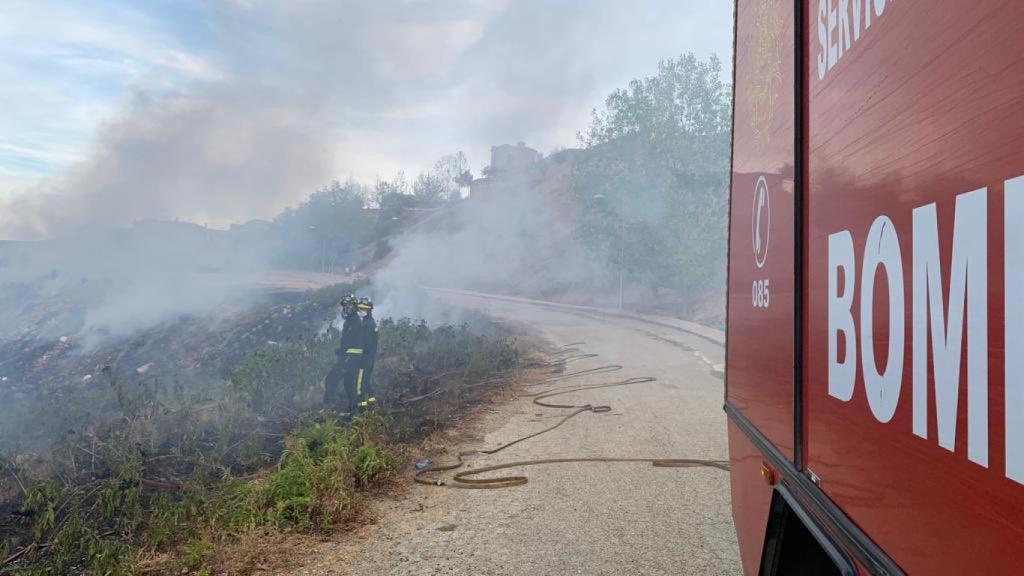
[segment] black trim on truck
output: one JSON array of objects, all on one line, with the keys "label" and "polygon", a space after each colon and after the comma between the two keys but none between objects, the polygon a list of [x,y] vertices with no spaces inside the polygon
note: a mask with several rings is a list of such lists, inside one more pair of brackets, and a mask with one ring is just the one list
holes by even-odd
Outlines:
[{"label": "black trim on truck", "polygon": [[872,574],[883,576],[901,576],[905,574],[893,560],[879,547],[873,542],[833,503],[809,477],[798,471],[788,459],[734,406],[727,401],[723,407],[729,417],[744,433],[768,461],[773,468],[780,473],[785,484],[811,516],[816,524],[822,528],[862,565]]},{"label": "black trim on truck", "polygon": [[795,469],[800,470],[804,469],[803,432],[803,396],[802,392],[803,374],[803,303],[804,285],[803,256],[804,165],[803,135],[804,123],[803,109],[804,99],[804,82],[803,1],[798,0],[794,1],[794,104],[794,240],[794,296],[793,305],[794,325],[793,392],[793,432],[794,436],[793,455]]}]

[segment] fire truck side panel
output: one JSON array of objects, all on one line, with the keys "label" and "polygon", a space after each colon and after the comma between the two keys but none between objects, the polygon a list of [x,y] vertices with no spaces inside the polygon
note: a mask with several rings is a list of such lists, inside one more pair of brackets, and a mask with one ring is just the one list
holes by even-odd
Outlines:
[{"label": "fire truck side panel", "polygon": [[[738,0],[736,14],[735,87],[732,180],[730,215],[730,252],[728,294],[728,328],[726,400],[789,459],[793,458],[794,258],[794,43],[794,5],[776,0]],[[756,574],[759,566],[773,488],[761,479],[762,454],[732,421],[729,430],[733,507],[745,573]]]},{"label": "fire truck side panel", "polygon": [[[1024,305],[1013,279],[1024,278],[1024,232],[1024,159],[1024,3],[1019,0],[812,0],[805,4],[807,104],[806,340],[803,351],[806,466],[820,481],[820,489],[906,572],[916,574],[1019,574],[1024,561],[1024,376],[1016,370],[1024,351]],[[764,356],[733,349],[731,328],[729,370],[754,371]],[[748,264],[737,241],[730,270]],[[737,104],[745,97],[737,80]],[[730,315],[739,308],[730,297]]]},{"label": "fire truck side panel", "polygon": [[730,240],[732,254],[729,266],[728,306],[729,310],[727,400],[747,417],[775,445],[791,458],[793,442],[793,230],[794,118],[793,83],[793,6],[779,1],[740,0],[737,7],[736,82],[738,97],[735,104]]}]

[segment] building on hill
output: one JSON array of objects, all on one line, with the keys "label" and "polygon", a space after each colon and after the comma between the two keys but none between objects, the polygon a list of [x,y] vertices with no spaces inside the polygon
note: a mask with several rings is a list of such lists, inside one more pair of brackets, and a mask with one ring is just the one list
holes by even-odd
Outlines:
[{"label": "building on hill", "polygon": [[485,176],[473,180],[470,186],[470,199],[483,200],[497,196],[525,190],[537,190],[557,196],[565,196],[569,191],[569,178],[573,165],[581,151],[576,149],[563,149],[544,157],[537,151],[520,142],[516,145],[502,145],[492,146],[491,163],[484,171]]},{"label": "building on hill", "polygon": [[484,198],[512,186],[518,186],[528,182],[535,176],[542,156],[537,150],[526,146],[524,142],[519,142],[515,145],[503,144],[491,147],[491,159],[490,164],[484,171],[484,177],[473,180],[470,186],[470,197]]},{"label": "building on hill", "polygon": [[526,146],[524,142],[518,142],[516,146],[504,144],[491,147],[491,156],[490,173],[499,174],[505,172],[522,172],[530,169],[540,160],[541,154],[536,150]]}]

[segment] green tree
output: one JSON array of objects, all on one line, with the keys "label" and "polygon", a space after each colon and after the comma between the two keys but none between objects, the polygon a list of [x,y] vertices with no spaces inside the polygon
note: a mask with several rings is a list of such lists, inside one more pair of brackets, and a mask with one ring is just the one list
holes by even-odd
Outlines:
[{"label": "green tree", "polygon": [[364,213],[365,203],[364,194],[361,186],[351,180],[343,185],[335,181],[309,197],[306,207],[314,235],[321,243],[321,270],[325,272],[334,271],[339,263],[344,267],[354,264],[356,251],[365,243],[368,230],[368,222]]},{"label": "green tree", "polygon": [[282,265],[328,272],[354,264],[358,250],[367,243],[370,230],[370,223],[364,211],[367,193],[366,189],[355,181],[349,181],[344,184],[335,181],[312,194],[295,208],[286,209],[275,219],[274,224],[281,247],[278,259]]},{"label": "green tree", "polygon": [[474,178],[472,173],[467,167],[455,180],[456,184],[459,186],[460,190],[468,187],[471,185]]},{"label": "green tree", "polygon": [[426,206],[435,205],[453,199],[461,198],[462,188],[469,186],[473,178],[468,162],[464,154],[461,151],[443,156],[437,160],[430,171],[421,173],[414,182],[412,186],[412,193],[421,205]]},{"label": "green tree", "polygon": [[412,194],[412,191],[406,179],[404,172],[400,171],[397,175],[390,180],[386,180],[378,178],[373,188],[371,195],[377,207],[383,210],[395,210],[415,204],[415,199]]},{"label": "green tree", "polygon": [[591,124],[586,132],[581,133],[578,137],[584,146],[590,147],[611,142],[627,136],[644,136],[652,140],[676,137],[682,135],[716,137],[729,134],[731,125],[731,109],[730,86],[721,80],[722,63],[714,54],[706,61],[699,60],[692,53],[658,63],[658,73],[654,76],[632,80],[626,89],[616,89],[606,98],[604,111],[593,110]]},{"label": "green tree", "polygon": [[444,201],[457,197],[461,197],[461,189],[471,183],[472,179],[468,161],[463,152],[459,151],[455,153],[442,156],[435,164],[432,173],[445,187]]},{"label": "green tree", "polygon": [[575,234],[591,249],[603,255],[613,270],[622,265],[628,284],[640,283],[653,289],[668,288],[690,296],[721,287],[725,276],[727,198],[731,101],[729,86],[721,81],[721,62],[713,56],[704,62],[689,54],[659,64],[657,75],[631,81],[626,89],[615,90],[606,100],[603,111],[593,110],[591,126],[578,137],[585,150],[574,169],[573,188],[580,214]]},{"label": "green tree", "polygon": [[427,206],[437,204],[445,200],[448,196],[450,187],[442,178],[435,174],[424,172],[419,175],[413,184],[413,194],[420,203]]}]

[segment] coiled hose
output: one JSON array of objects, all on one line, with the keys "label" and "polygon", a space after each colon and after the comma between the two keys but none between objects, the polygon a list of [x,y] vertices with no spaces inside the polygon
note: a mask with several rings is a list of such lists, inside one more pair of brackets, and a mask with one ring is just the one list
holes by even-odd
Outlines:
[{"label": "coiled hose", "polygon": [[[533,404],[548,408],[573,410],[552,426],[488,450],[472,450],[459,452],[454,463],[443,465],[430,465],[414,474],[413,479],[416,483],[433,486],[470,489],[494,489],[520,486],[528,483],[528,477],[520,475],[480,478],[474,476],[500,470],[541,465],[568,463],[597,462],[607,463],[628,462],[650,463],[653,467],[676,468],[708,467],[728,471],[729,465],[727,461],[698,459],[660,459],[604,457],[580,457],[527,460],[504,463],[455,473],[448,481],[435,477],[436,473],[460,469],[465,463],[464,457],[476,455],[492,455],[512,446],[552,431],[583,412],[601,413],[610,412],[611,406],[586,404],[581,405],[559,404],[543,401],[553,397],[581,391],[644,384],[656,381],[654,377],[644,376],[603,383],[560,387],[534,392],[523,391],[521,395],[533,398]],[[579,351],[584,342],[573,342],[559,347],[548,353],[549,360],[533,364],[538,367],[562,367],[569,362],[599,356],[595,354],[584,354]],[[606,365],[557,375],[521,386],[525,390],[574,378],[614,372],[622,369],[622,365]]]}]

